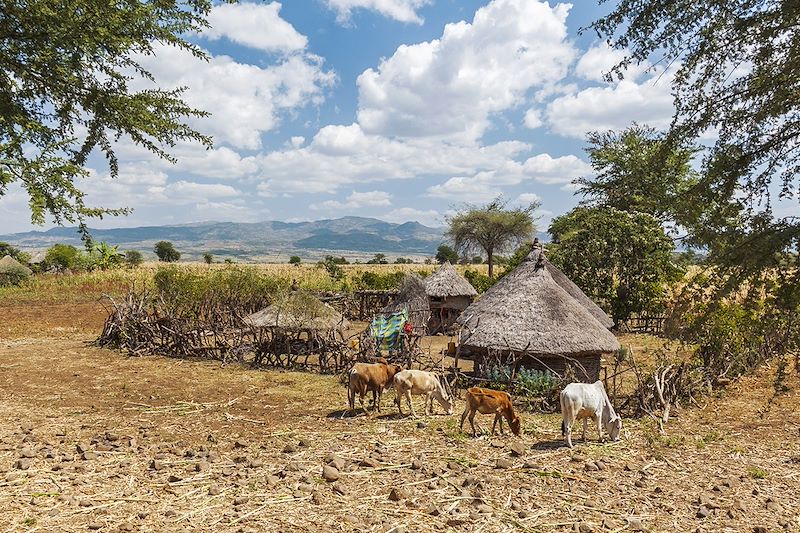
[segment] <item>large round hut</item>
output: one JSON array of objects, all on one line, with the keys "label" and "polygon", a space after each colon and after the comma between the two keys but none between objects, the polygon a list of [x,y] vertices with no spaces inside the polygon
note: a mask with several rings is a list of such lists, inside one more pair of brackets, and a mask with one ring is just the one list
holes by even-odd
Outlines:
[{"label": "large round hut", "polygon": [[425,288],[429,301],[431,315],[428,324],[428,333],[432,334],[448,330],[460,315],[471,303],[477,292],[471,284],[456,271],[452,264],[445,262],[431,275],[425,281]]},{"label": "large round hut", "polygon": [[562,376],[570,365],[579,380],[593,382],[599,378],[601,355],[618,351],[620,344],[606,326],[608,321],[600,322],[586,305],[576,299],[556,281],[553,272],[561,273],[543,257],[540,247],[535,247],[530,255],[515,269],[503,278],[463,312],[457,321],[462,327],[459,348],[459,355],[473,358],[476,375],[485,375],[493,364],[547,370]]},{"label": "large round hut", "polygon": [[242,320],[249,326],[259,328],[277,329],[289,331],[342,331],[349,327],[347,320],[335,309],[312,295],[301,291],[293,291],[277,298],[271,305],[257,312],[247,316]]}]

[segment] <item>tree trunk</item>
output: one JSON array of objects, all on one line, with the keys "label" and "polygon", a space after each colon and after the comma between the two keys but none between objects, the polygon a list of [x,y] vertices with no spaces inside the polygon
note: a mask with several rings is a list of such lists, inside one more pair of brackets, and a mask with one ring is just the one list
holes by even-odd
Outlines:
[{"label": "tree trunk", "polygon": [[487,252],[488,272],[488,276],[491,278],[493,275],[493,250],[494,249],[490,248],[486,250]]}]

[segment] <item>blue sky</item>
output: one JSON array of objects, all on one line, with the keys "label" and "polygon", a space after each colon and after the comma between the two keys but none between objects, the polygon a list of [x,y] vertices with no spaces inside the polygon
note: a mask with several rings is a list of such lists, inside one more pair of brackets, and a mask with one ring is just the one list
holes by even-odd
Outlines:
[{"label": "blue sky", "polygon": [[[592,173],[583,150],[586,131],[622,128],[635,121],[665,128],[671,116],[670,74],[632,69],[624,81],[608,84],[601,75],[622,56],[579,30],[611,8],[591,2],[552,4],[530,0],[294,0],[283,2],[221,4],[210,13],[211,30],[191,38],[211,55],[208,62],[194,60],[188,54],[158,45],[154,56],[140,58],[163,88],[186,86],[188,103],[210,112],[212,117],[191,121],[195,128],[214,137],[214,150],[206,151],[197,145],[181,144],[170,151],[179,159],[176,165],[155,158],[123,137],[116,146],[121,162],[120,179],[112,180],[101,157],[91,159],[91,174],[82,184],[90,203],[111,207],[125,205],[135,209],[130,216],[91,222],[96,227],[155,225],[215,220],[243,221],[323,219],[349,215],[372,216],[395,222],[413,220],[438,226],[449,211],[465,202],[483,203],[501,193],[513,205],[540,199],[540,229],[577,203],[569,182]],[[14,187],[0,201],[0,234],[31,229],[24,192]],[[138,81],[135,86],[146,89],[150,82]]]}]

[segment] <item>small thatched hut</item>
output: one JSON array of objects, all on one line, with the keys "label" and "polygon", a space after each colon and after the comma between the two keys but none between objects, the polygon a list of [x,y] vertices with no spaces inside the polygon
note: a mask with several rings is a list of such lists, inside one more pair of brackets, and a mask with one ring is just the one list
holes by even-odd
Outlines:
[{"label": "small thatched hut", "polygon": [[425,283],[423,279],[415,273],[411,272],[406,275],[400,285],[398,294],[394,300],[380,310],[381,313],[395,313],[407,309],[409,316],[409,321],[413,326],[415,335],[425,335],[431,314],[431,310]]},{"label": "small thatched hut", "polygon": [[29,276],[32,272],[27,266],[21,263],[14,258],[10,255],[6,255],[0,259],[0,269],[4,269],[17,268],[26,271]]},{"label": "small thatched hut", "polygon": [[431,316],[427,326],[430,334],[446,330],[452,326],[460,315],[471,303],[477,292],[471,284],[456,271],[452,264],[445,262],[430,276],[425,281],[425,288],[429,301]]},{"label": "small thatched hut", "polygon": [[517,268],[502,279],[462,313],[457,322],[463,326],[458,353],[474,358],[476,375],[484,375],[490,366],[497,364],[521,366],[563,374],[567,366],[572,366],[578,379],[591,382],[599,378],[601,355],[617,351],[620,346],[613,334],[585,306],[577,300],[555,280],[552,272],[557,270],[543,256],[540,248],[536,248]]},{"label": "small thatched hut", "polygon": [[322,302],[313,295],[300,291],[296,291],[277,298],[273,304],[242,319],[246,324],[256,328],[262,328],[277,329],[289,331],[342,331],[349,327],[349,323],[341,314],[328,304]]}]

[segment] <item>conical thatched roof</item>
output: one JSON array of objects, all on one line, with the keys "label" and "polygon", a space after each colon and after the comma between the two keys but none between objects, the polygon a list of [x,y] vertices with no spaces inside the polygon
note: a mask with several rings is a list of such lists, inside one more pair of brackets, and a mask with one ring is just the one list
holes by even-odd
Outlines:
[{"label": "conical thatched roof", "polygon": [[477,292],[471,284],[457,272],[451,263],[445,262],[431,275],[425,279],[425,286],[427,294],[432,297],[437,297],[441,298],[457,296],[477,296]]},{"label": "conical thatched roof", "polygon": [[29,274],[33,272],[25,265],[24,265],[9,255],[5,255],[4,257],[0,258],[0,269],[4,269],[14,267],[25,269]]},{"label": "conical thatched roof", "polygon": [[524,352],[534,355],[580,356],[618,350],[620,346],[614,335],[564,289],[557,284],[546,265],[546,259],[538,253],[532,253],[522,264],[502,279],[462,313],[458,321],[462,325],[461,346],[467,346]]},{"label": "conical thatched roof", "polygon": [[[606,328],[610,328],[614,325],[614,321],[592,300],[571,280],[545,257],[543,257],[544,266],[551,275],[554,281],[588,311]],[[539,255],[542,253],[540,248],[534,247],[528,258],[535,263],[539,260]]]},{"label": "conical thatched roof", "polygon": [[321,301],[311,294],[298,291],[281,296],[271,305],[244,318],[245,323],[254,327],[287,329],[294,330],[343,330],[350,326],[346,319],[331,306]]},{"label": "conical thatched roof", "polygon": [[425,282],[420,276],[412,272],[405,275],[400,285],[399,293],[394,300],[381,309],[381,313],[394,313],[407,309],[409,313],[409,319],[416,328],[426,328],[430,317],[430,305]]}]

